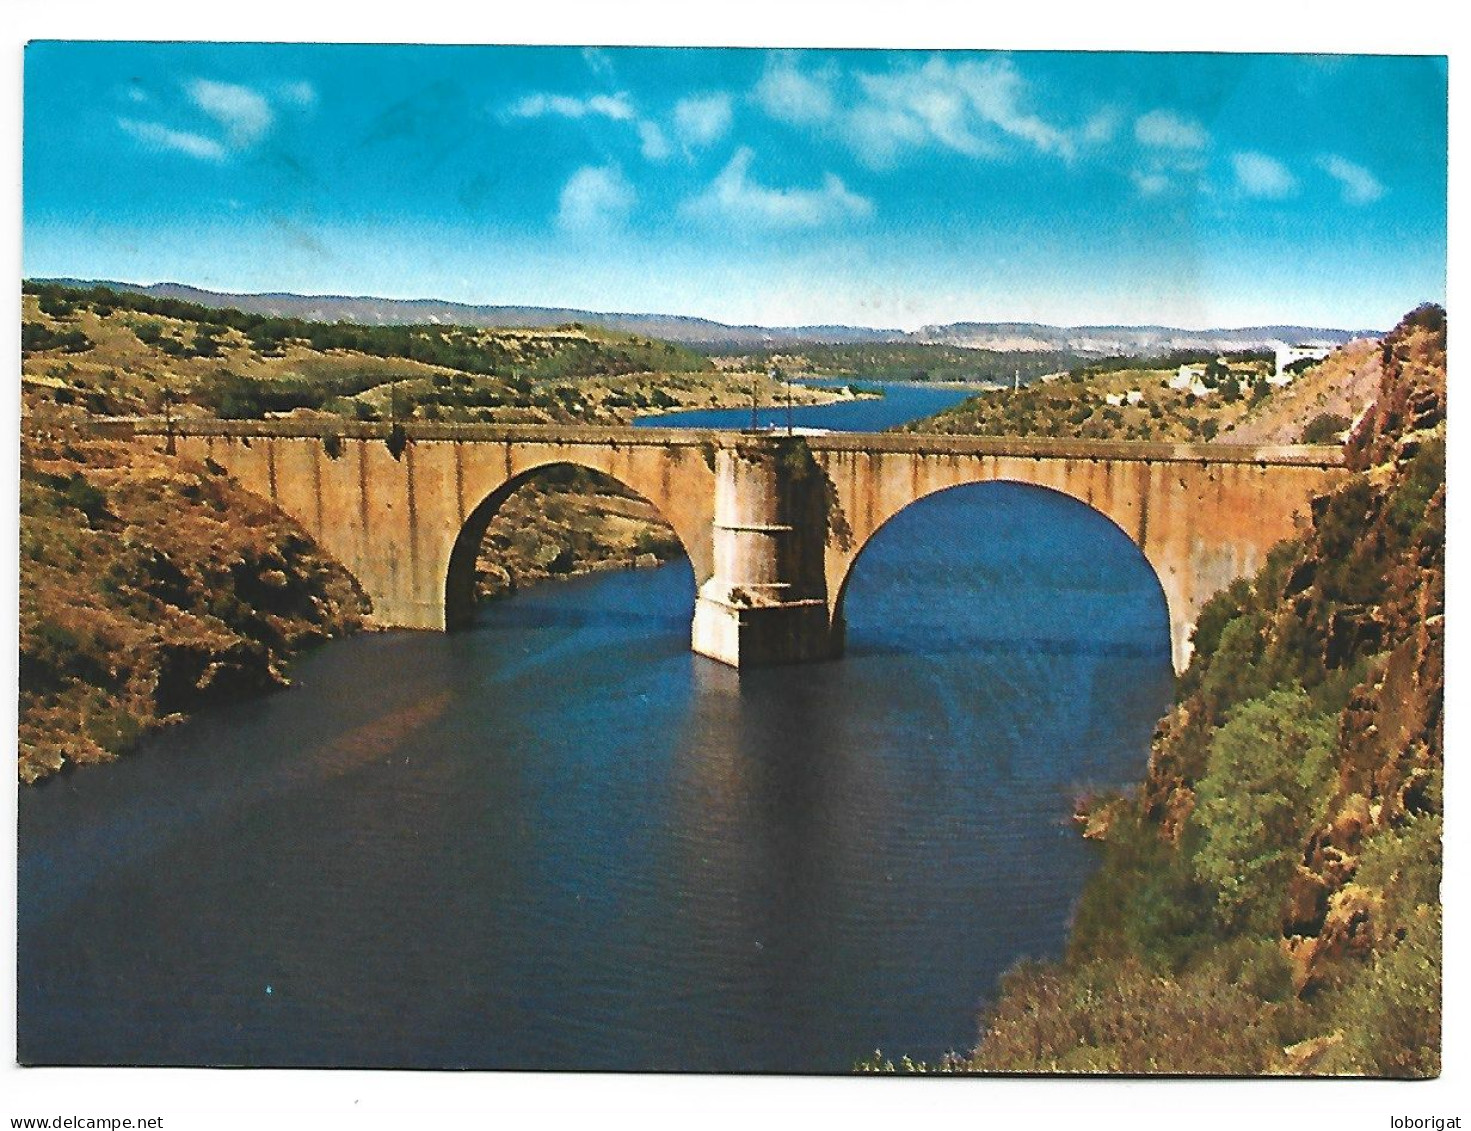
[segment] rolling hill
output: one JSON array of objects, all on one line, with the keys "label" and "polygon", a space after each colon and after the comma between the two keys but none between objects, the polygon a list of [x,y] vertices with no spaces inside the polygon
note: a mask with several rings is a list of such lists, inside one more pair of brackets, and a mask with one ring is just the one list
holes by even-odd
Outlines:
[{"label": "rolling hill", "polygon": [[301,295],[286,293],[239,294],[216,292],[171,282],[149,284],[75,279],[37,280],[84,288],[95,286],[278,317],[369,325],[439,324],[489,328],[558,326],[577,323],[694,346],[708,351],[798,342],[837,344],[884,342],[943,345],[1011,352],[1065,351],[1083,355],[1138,355],[1178,349],[1212,349],[1224,352],[1268,346],[1276,342],[1340,345],[1359,337],[1379,337],[1384,331],[1280,325],[1200,330],[1160,326],[1093,326],[1063,327],[1032,323],[970,321],[924,327],[916,331],[836,325],[784,326],[731,325],[696,317],[656,313],[607,313],[565,308],[512,305],[477,305],[434,299],[398,299],[367,296]]}]

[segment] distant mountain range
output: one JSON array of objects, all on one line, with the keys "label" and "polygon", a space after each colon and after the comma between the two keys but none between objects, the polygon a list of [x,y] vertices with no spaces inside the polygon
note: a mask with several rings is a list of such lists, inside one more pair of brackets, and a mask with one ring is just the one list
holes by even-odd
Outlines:
[{"label": "distant mountain range", "polygon": [[102,286],[121,291],[184,300],[212,308],[228,307],[272,316],[373,325],[412,324],[451,324],[484,327],[551,327],[576,322],[706,348],[749,349],[803,343],[837,344],[872,343],[936,344],[1008,352],[1064,351],[1084,355],[1142,355],[1178,349],[1230,351],[1271,346],[1278,343],[1336,346],[1356,338],[1381,336],[1383,331],[1277,325],[1224,329],[1193,330],[1162,326],[1095,326],[1063,327],[1034,323],[962,322],[924,327],[913,332],[842,325],[775,327],[727,324],[690,316],[648,313],[604,313],[566,308],[467,304],[435,299],[393,299],[362,296],[307,296],[284,293],[236,294],[209,291],[178,283],[135,284],[109,281],[54,279],[45,281],[80,287]]}]

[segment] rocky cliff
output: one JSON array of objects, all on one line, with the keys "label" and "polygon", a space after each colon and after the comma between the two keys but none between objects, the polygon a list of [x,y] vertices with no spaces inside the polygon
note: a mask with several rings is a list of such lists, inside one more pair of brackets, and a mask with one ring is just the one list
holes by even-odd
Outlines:
[{"label": "rocky cliff", "polygon": [[1380,370],[1377,396],[1346,443],[1355,476],[1315,502],[1302,536],[1277,547],[1260,574],[1216,596],[1199,618],[1194,661],[1180,680],[1176,706],[1157,729],[1147,777],[1137,796],[1089,814],[1092,832],[1106,839],[1104,864],[1082,899],[1066,961],[1014,970],[986,1018],[980,1046],[954,1067],[1002,1071],[1265,1072],[1426,1076],[1439,1071],[1441,782],[1443,765],[1446,326],[1442,309],[1422,306],[1385,337],[1371,362]]},{"label": "rocky cliff", "polygon": [[29,783],[69,765],[111,760],[129,748],[141,735],[206,704],[286,685],[285,663],[301,647],[357,628],[367,604],[343,569],[322,555],[294,523],[208,468],[163,454],[148,445],[96,441],[56,416],[28,420],[21,437],[19,777]]}]

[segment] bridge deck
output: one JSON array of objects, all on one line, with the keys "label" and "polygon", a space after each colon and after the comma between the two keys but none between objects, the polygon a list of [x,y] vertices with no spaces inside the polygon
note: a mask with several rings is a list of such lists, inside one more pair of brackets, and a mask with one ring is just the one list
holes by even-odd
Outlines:
[{"label": "bridge deck", "polygon": [[[1255,445],[947,435],[943,434],[828,432],[801,436],[813,452],[899,453],[929,456],[999,456],[1042,459],[1076,459],[1116,461],[1280,465],[1332,468],[1345,466],[1341,447],[1310,445]],[[404,425],[408,439],[422,441],[671,447],[735,445],[754,434],[732,430],[610,426],[475,424],[416,422]],[[253,420],[129,418],[116,417],[95,421],[91,427],[96,434],[120,438],[155,435],[281,438],[319,438],[386,439],[391,425],[385,422],[283,418]],[[760,436],[784,436],[780,430],[755,433]]]}]

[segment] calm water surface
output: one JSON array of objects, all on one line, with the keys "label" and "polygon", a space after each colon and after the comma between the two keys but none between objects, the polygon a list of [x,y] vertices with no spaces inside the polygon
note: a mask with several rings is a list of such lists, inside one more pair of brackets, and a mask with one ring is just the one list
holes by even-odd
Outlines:
[{"label": "calm water surface", "polygon": [[[808,379],[800,384],[831,387],[854,385],[864,388],[882,388],[885,396],[817,406],[793,406],[790,415],[792,426],[820,428],[839,431],[879,431],[935,414],[958,403],[975,394],[976,390],[901,382],[878,382],[855,378]],[[635,421],[637,426],[736,429],[750,427],[752,411],[748,408],[690,410],[642,417]],[[784,428],[788,421],[788,411],[784,406],[758,406],[758,427]]]},{"label": "calm water surface", "polygon": [[20,796],[18,1046],[24,1062],[802,1071],[842,1071],[875,1048],[927,1058],[974,1043],[977,1011],[1018,958],[1060,954],[1070,911],[1096,858],[1065,822],[1079,788],[1138,779],[1152,726],[1170,696],[1163,597],[1137,551],[1101,515],[1040,489],[997,484],[952,490],[900,513],[861,558],[848,593],[849,655],[840,662],[739,675],[687,651],[694,582],[686,563],[542,587],[486,608],[473,630],[450,636],[393,632],[332,643],[299,663],[294,691],[199,715],[118,764],[64,775]]}]

